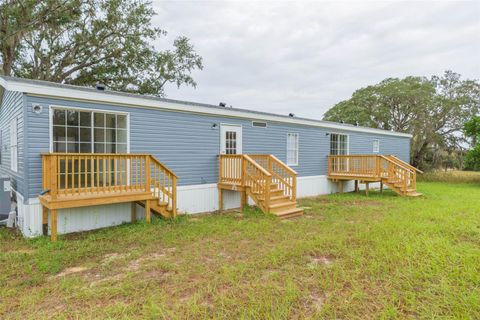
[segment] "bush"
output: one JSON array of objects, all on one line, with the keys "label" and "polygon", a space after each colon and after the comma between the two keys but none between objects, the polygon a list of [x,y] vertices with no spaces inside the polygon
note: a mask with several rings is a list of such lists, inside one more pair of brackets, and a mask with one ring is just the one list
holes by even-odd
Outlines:
[{"label": "bush", "polygon": [[477,146],[471,150],[470,149],[466,155],[465,162],[465,168],[468,170],[480,171],[480,144],[477,144]]}]

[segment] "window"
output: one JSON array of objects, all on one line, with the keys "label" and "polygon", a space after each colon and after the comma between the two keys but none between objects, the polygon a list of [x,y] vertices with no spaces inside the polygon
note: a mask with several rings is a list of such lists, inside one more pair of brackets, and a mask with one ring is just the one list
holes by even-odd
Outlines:
[{"label": "window", "polygon": [[287,136],[287,165],[298,165],[299,142],[299,137],[298,133],[288,133]]},{"label": "window", "polygon": [[225,142],[226,144],[225,149],[225,153],[228,155],[233,154],[237,154],[237,139],[236,132],[234,131],[226,131],[226,138]]},{"label": "window", "polygon": [[52,122],[53,126],[52,130],[53,152],[82,153],[127,153],[127,116],[123,114],[62,109],[53,109]]},{"label": "window", "polygon": [[257,127],[266,128],[267,127],[267,123],[266,122],[252,121],[252,125],[253,127]]},{"label": "window", "polygon": [[379,153],[380,145],[380,143],[378,139],[374,139],[373,142],[373,153]]},{"label": "window", "polygon": [[348,154],[348,136],[349,135],[332,133],[331,135],[330,133],[330,155],[344,155]]},{"label": "window", "polygon": [[11,166],[11,170],[15,172],[19,171],[18,170],[18,131],[17,120],[16,118],[11,121],[10,126],[10,144]]}]

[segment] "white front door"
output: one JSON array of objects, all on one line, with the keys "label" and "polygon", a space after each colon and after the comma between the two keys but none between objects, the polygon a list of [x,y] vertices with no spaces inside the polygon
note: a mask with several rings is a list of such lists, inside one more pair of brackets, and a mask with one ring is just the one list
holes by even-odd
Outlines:
[{"label": "white front door", "polygon": [[242,154],[242,127],[239,125],[223,125],[223,123],[220,127],[220,154]]}]

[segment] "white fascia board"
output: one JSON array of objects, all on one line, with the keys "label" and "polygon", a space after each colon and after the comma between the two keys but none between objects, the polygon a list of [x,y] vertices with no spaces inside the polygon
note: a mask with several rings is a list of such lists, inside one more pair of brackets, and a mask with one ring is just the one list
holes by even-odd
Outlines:
[{"label": "white fascia board", "polygon": [[236,109],[224,108],[226,109],[207,107],[200,105],[195,105],[161,101],[139,97],[117,95],[104,92],[85,91],[72,88],[53,87],[46,85],[8,81],[0,78],[0,84],[6,83],[5,88],[10,91],[18,91],[33,95],[72,100],[79,100],[133,107],[144,107],[185,112],[192,113],[196,113],[221,116],[233,118],[243,118],[293,124],[356,132],[362,132],[367,133],[411,138],[412,134],[393,132],[379,129],[360,127],[346,126],[341,124],[322,122],[318,120],[313,120],[283,117],[272,114],[258,114]]}]

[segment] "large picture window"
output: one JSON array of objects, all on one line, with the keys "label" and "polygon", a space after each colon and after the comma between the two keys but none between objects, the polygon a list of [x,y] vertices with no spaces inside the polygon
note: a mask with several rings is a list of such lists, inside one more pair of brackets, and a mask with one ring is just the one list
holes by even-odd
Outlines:
[{"label": "large picture window", "polygon": [[330,155],[346,155],[349,153],[348,146],[348,135],[342,134],[341,134],[334,133],[330,134]]},{"label": "large picture window", "polygon": [[52,132],[53,152],[70,153],[128,153],[127,142],[128,131],[127,124],[127,114],[76,110],[54,108],[52,118]]}]

